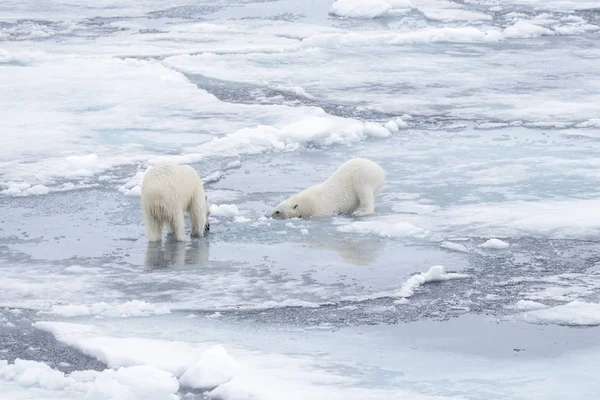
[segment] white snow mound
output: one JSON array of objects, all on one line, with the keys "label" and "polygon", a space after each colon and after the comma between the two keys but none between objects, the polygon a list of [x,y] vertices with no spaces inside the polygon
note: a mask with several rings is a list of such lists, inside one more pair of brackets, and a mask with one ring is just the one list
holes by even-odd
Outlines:
[{"label": "white snow mound", "polygon": [[486,241],[486,242],[479,245],[478,247],[482,248],[491,249],[495,249],[497,250],[509,248],[510,244],[501,240],[497,239],[493,238],[495,239],[490,239]]},{"label": "white snow mound", "polygon": [[402,286],[396,293],[396,297],[407,298],[412,296],[419,287],[429,282],[444,281],[455,279],[465,279],[469,277],[468,275],[456,273],[444,273],[444,266],[438,265],[432,267],[426,272],[411,276]]}]

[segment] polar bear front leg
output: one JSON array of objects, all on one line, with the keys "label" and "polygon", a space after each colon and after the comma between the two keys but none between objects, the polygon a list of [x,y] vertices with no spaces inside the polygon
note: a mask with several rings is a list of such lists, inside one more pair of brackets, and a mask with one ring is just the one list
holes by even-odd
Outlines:
[{"label": "polar bear front leg", "polygon": [[374,205],[375,203],[374,194],[372,190],[368,188],[360,190],[357,194],[359,202],[359,205],[352,214],[353,216],[358,217],[368,215],[374,213]]},{"label": "polar bear front leg", "polygon": [[183,210],[180,210],[173,214],[168,224],[168,228],[169,232],[173,235],[175,240],[183,242],[189,240],[185,234],[185,226]]}]

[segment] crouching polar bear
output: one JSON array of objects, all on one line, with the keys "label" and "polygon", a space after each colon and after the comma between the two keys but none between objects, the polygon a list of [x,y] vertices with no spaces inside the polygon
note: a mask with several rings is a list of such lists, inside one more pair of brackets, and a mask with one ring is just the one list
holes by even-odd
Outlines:
[{"label": "crouching polar bear", "polygon": [[374,213],[375,196],[385,182],[385,170],[372,160],[361,158],[355,158],[344,163],[323,183],[313,186],[299,193],[293,195],[279,204],[271,213],[272,218],[279,219],[328,216],[351,213],[355,216],[362,216]]},{"label": "crouching polar bear", "polygon": [[205,193],[202,180],[194,169],[186,165],[178,165],[170,163],[161,163],[149,169],[143,179],[141,186],[141,196],[142,210],[147,237],[149,242],[157,242],[162,240],[162,230],[165,224],[176,241],[187,241],[184,224],[184,213],[188,212],[191,222],[191,237],[202,237],[210,228],[208,218],[210,208]]}]

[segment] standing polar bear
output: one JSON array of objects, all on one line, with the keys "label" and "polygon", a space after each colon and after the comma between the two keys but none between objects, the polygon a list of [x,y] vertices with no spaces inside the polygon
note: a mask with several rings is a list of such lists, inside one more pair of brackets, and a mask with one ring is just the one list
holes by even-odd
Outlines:
[{"label": "standing polar bear", "polygon": [[299,193],[293,195],[279,204],[272,212],[271,217],[278,219],[329,216],[350,213],[354,216],[364,216],[374,213],[375,196],[385,182],[385,170],[372,160],[361,158],[355,158],[344,163],[323,183],[313,186]]},{"label": "standing polar bear", "polygon": [[161,163],[149,169],[143,179],[141,186],[141,196],[142,210],[147,237],[149,242],[157,242],[162,240],[162,231],[164,224],[177,242],[189,240],[185,234],[184,213],[188,211],[191,222],[191,237],[202,237],[209,230],[208,215],[210,214],[208,201],[203,186],[202,180],[191,166],[168,163]]}]

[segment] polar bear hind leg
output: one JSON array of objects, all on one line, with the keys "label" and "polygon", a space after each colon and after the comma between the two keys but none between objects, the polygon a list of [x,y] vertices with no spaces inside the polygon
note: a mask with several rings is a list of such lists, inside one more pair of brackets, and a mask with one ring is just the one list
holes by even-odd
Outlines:
[{"label": "polar bear hind leg", "polygon": [[191,227],[191,237],[200,237],[204,236],[207,216],[202,203],[206,200],[201,196],[199,201],[197,195],[190,203],[188,208],[188,212],[190,217]]},{"label": "polar bear hind leg", "polygon": [[149,243],[150,242],[158,242],[162,240],[162,235],[163,221],[156,218],[148,213],[144,213],[144,223]]},{"label": "polar bear hind leg", "polygon": [[359,202],[358,206],[352,214],[352,215],[356,217],[365,216],[374,213],[374,208],[375,200],[373,191],[369,188],[362,188],[357,194]]},{"label": "polar bear hind leg", "polygon": [[184,215],[183,210],[178,210],[174,212],[170,219],[167,223],[168,230],[174,237],[175,241],[187,241],[188,239],[185,233],[185,228]]}]

